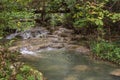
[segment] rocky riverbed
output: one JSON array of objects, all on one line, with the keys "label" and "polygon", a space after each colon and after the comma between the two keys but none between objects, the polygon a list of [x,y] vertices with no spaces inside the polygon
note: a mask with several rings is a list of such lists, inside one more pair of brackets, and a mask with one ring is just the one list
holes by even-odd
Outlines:
[{"label": "rocky riverbed", "polygon": [[[65,48],[69,50],[76,50],[78,52],[83,53],[87,53],[87,55],[90,51],[89,49],[83,46],[81,46],[73,43],[76,43],[76,40],[72,38],[78,38],[78,36],[75,37],[74,35],[74,31],[72,30],[60,27],[52,33],[50,33],[50,31],[43,27],[42,28],[38,28],[32,29],[23,33],[24,32],[22,32],[15,36],[13,37],[19,37],[23,38],[17,41],[15,41],[15,43],[8,49],[13,51],[15,50],[19,50],[25,48],[30,51],[37,51],[41,49],[47,48],[47,47],[60,49],[61,48]],[[9,38],[11,39],[11,35],[6,38],[10,37]],[[80,36],[79,37],[80,39]]]}]

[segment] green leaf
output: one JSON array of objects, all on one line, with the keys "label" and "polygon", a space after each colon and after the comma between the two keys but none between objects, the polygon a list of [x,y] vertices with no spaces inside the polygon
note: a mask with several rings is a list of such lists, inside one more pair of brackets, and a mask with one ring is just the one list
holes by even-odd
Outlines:
[{"label": "green leaf", "polygon": [[16,79],[19,80],[24,80],[23,76],[21,74],[17,74]]},{"label": "green leaf", "polygon": [[29,76],[28,75],[27,80],[35,80],[35,78],[32,74],[31,76]]},{"label": "green leaf", "polygon": [[0,37],[1,40],[3,37]]},{"label": "green leaf", "polygon": [[96,19],[95,24],[98,26],[103,26],[104,24],[102,20],[100,19]]}]

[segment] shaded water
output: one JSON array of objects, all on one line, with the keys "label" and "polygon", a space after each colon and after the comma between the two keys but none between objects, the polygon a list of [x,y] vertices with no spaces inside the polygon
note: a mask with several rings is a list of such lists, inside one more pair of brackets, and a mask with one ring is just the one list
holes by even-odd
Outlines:
[{"label": "shaded water", "polygon": [[111,65],[101,62],[97,61],[89,60],[90,59],[80,54],[73,51],[68,51],[64,49],[60,49],[58,50],[54,50],[44,51],[40,52],[35,55],[24,55],[24,58],[23,56],[22,61],[30,65],[31,65],[39,70],[43,73],[46,78],[46,80],[120,80],[118,77],[111,76],[110,73],[112,71],[117,68]]}]

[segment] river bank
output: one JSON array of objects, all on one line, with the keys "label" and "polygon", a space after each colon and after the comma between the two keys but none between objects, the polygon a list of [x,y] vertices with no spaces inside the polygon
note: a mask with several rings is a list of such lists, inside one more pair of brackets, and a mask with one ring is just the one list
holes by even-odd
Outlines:
[{"label": "river bank", "polygon": [[24,79],[29,80],[33,79],[31,80],[37,80],[35,79],[39,80],[43,80],[43,76],[41,72],[30,66],[25,64],[26,63],[21,62],[20,60],[19,62],[19,59],[21,55],[19,52],[14,51],[14,52],[9,50],[3,46],[0,45],[0,80],[22,80]]}]

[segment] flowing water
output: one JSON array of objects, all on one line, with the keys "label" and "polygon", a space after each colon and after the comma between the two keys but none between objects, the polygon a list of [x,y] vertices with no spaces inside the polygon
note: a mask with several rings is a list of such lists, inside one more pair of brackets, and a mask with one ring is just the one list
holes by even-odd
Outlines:
[{"label": "flowing water", "polygon": [[102,62],[98,61],[91,60],[87,57],[73,51],[68,51],[64,49],[50,49],[46,50],[45,48],[45,50],[38,52],[34,55],[27,54],[25,55],[24,53],[22,60],[24,62],[34,67],[39,70],[43,73],[45,78],[47,79],[45,80],[120,80],[120,78],[118,77],[117,77],[110,75],[110,72],[118,68],[119,67],[114,67],[114,66],[107,63]]}]

